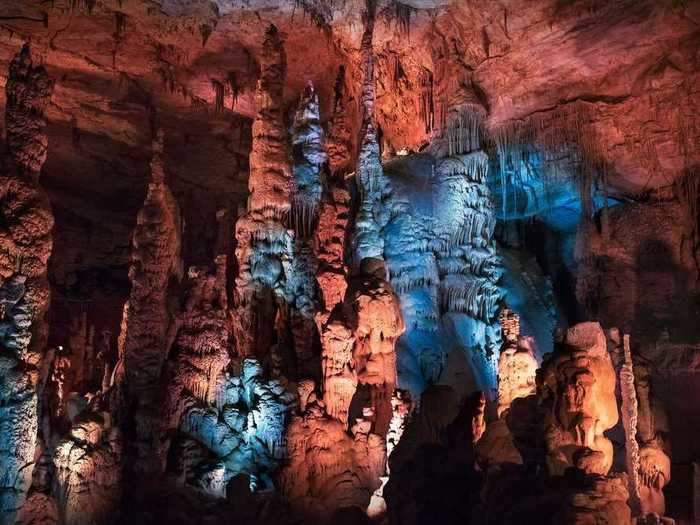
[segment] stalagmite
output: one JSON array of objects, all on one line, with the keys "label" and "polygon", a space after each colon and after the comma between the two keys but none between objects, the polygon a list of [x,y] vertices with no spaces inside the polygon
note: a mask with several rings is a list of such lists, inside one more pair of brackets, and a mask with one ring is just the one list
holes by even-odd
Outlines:
[{"label": "stalagmite", "polygon": [[270,25],[266,31],[261,60],[261,74],[255,93],[256,115],[253,125],[253,142],[250,157],[249,195],[247,210],[237,221],[235,229],[238,270],[234,300],[234,335],[237,351],[244,356],[264,355],[269,349],[274,313],[273,298],[279,302],[285,299],[285,276],[294,260],[294,232],[287,229],[292,199],[293,177],[284,118],[284,83],[286,72],[286,56],[280,34],[274,25]]},{"label": "stalagmite", "polygon": [[47,263],[52,250],[51,234],[53,219],[47,197],[39,183],[40,172],[46,159],[48,140],[45,131],[46,124],[44,113],[52,93],[53,85],[43,67],[34,66],[28,43],[11,61],[6,84],[6,137],[7,151],[2,168],[2,181],[0,197],[0,300],[2,317],[0,321],[0,407],[0,428],[2,443],[0,450],[0,524],[11,524],[23,503],[32,480],[37,440],[38,422],[37,396],[42,387],[42,378],[46,377],[44,357],[48,328],[45,317],[49,301],[49,284],[47,274]]},{"label": "stalagmite", "polygon": [[226,280],[226,256],[218,255],[213,269],[193,267],[189,269],[185,283],[188,287],[184,310],[180,315],[177,323],[179,327],[170,356],[165,368],[166,387],[162,417],[162,433],[164,437],[161,443],[163,457],[172,442],[173,437],[179,428],[184,413],[188,406],[194,403],[209,404],[217,403],[217,395],[220,391],[220,381],[230,361],[229,340],[230,331],[227,313]]},{"label": "stalagmite", "polygon": [[318,294],[316,277],[318,270],[318,252],[314,239],[317,229],[319,212],[325,187],[325,172],[327,168],[327,157],[325,149],[324,133],[320,121],[318,98],[310,82],[301,97],[292,127],[293,187],[292,192],[291,225],[295,232],[294,264],[290,273],[287,277],[287,291],[288,301],[292,307],[291,320],[297,366],[297,372],[300,377],[316,377],[318,366],[314,353],[314,341],[317,329],[315,316],[319,309],[317,300]]},{"label": "stalagmite", "polygon": [[181,227],[178,206],[166,183],[163,162],[163,134],[159,131],[153,143],[150,180],[145,201],[137,217],[137,222],[133,236],[131,268],[129,274],[132,285],[130,296],[124,308],[119,353],[123,375],[119,379],[124,396],[119,419],[122,425],[132,420],[136,430],[135,457],[131,466],[136,470],[157,471],[162,469],[164,459],[156,454],[159,428],[160,393],[159,382],[172,337],[171,330],[172,314],[169,310],[168,299],[171,283],[182,278],[180,251],[180,237]]},{"label": "stalagmite", "polygon": [[671,472],[670,445],[668,441],[669,430],[665,412],[658,398],[654,397],[651,381],[651,370],[648,364],[636,360],[634,367],[634,384],[638,406],[638,419],[636,440],[639,444],[638,475],[637,473],[640,501],[641,516],[651,515],[666,516],[666,500],[663,488],[671,481]]},{"label": "stalagmite", "polygon": [[382,195],[386,191],[379,145],[374,120],[375,89],[374,84],[373,34],[374,30],[374,2],[367,2],[368,9],[364,14],[365,27],[361,43],[361,55],[363,76],[361,102],[363,111],[360,147],[355,175],[360,201],[356,217],[353,242],[354,256],[353,264],[358,269],[372,261],[383,261],[384,242],[380,232],[389,217],[381,205]]},{"label": "stalagmite", "polygon": [[640,511],[639,446],[636,438],[637,432],[637,400],[634,383],[634,374],[629,342],[629,335],[623,335],[624,359],[620,372],[620,389],[622,400],[621,410],[622,414],[622,420],[625,432],[625,444],[627,471],[629,478],[630,506],[634,516],[638,515]]},{"label": "stalagmite", "polygon": [[327,188],[323,196],[316,235],[318,248],[317,253],[319,268],[317,274],[321,303],[316,319],[319,330],[327,321],[335,306],[343,300],[347,287],[345,260],[345,241],[350,209],[350,196],[346,183],[346,176],[352,162],[351,123],[347,114],[349,102],[345,90],[345,69],[341,66],[335,86],[335,102],[330,131],[326,143],[330,173]]},{"label": "stalagmite", "polygon": [[611,468],[613,457],[612,442],[602,434],[618,422],[617,404],[615,396],[615,375],[610,356],[607,349],[605,336],[599,323],[580,323],[566,331],[565,347],[550,355],[542,364],[542,375],[538,377],[538,397],[545,412],[544,427],[547,455],[547,465],[551,474],[560,476],[568,466],[574,466],[587,473],[606,475]]},{"label": "stalagmite", "polygon": [[538,364],[531,347],[531,341],[522,337],[515,345],[508,345],[502,349],[499,357],[498,403],[497,411],[499,418],[509,409],[514,399],[523,398],[536,393],[535,377]]}]

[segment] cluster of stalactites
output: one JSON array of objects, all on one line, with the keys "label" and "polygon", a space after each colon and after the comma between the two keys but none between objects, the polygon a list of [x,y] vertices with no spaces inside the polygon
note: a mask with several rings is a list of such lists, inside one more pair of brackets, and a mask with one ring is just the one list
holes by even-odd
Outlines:
[{"label": "cluster of stalactites", "polygon": [[449,157],[438,163],[434,185],[434,210],[435,228],[433,242],[441,271],[440,292],[442,308],[447,311],[466,313],[489,324],[494,321],[503,292],[497,284],[501,275],[499,258],[496,253],[493,237],[496,222],[488,189],[485,184],[488,159],[482,151],[466,155]]},{"label": "cluster of stalactites", "polygon": [[[508,188],[520,188],[527,185],[532,176],[532,161],[535,157],[544,175],[545,193],[554,185],[566,180],[574,182],[581,197],[582,215],[589,218],[593,210],[592,195],[596,184],[601,183],[603,192],[607,191],[606,184],[607,170],[600,140],[591,126],[588,103],[578,101],[556,107],[550,112],[536,113],[521,121],[511,121],[494,125],[489,134],[494,145],[498,163],[501,189],[502,211],[505,217],[509,205],[508,201],[517,199],[517,191],[508,196]],[[517,201],[512,206],[517,210]]]},{"label": "cluster of stalactites", "polygon": [[486,115],[482,105],[467,104],[452,112],[447,118],[444,133],[447,144],[448,156],[460,155],[480,150],[481,149],[484,136],[484,122]]},{"label": "cluster of stalactites", "polygon": [[324,188],[324,170],[328,160],[324,142],[324,133],[320,120],[318,97],[310,82],[302,95],[294,120],[292,130],[293,159],[294,163],[293,169],[294,181],[291,215],[291,224],[299,237],[306,238],[310,236],[315,225]]}]

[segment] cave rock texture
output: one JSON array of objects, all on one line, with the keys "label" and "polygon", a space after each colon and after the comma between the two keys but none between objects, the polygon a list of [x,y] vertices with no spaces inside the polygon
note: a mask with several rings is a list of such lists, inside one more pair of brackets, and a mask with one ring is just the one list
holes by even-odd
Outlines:
[{"label": "cave rock texture", "polygon": [[323,525],[700,524],[700,0],[0,0],[0,109],[4,114],[0,176],[0,525],[120,525],[161,524]]}]

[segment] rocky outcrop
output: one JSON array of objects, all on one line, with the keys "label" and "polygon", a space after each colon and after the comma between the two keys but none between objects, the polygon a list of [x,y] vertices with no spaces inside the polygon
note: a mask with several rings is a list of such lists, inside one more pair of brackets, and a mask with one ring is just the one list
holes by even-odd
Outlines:
[{"label": "rocky outcrop", "polygon": [[45,359],[48,328],[45,317],[49,302],[48,261],[52,248],[51,234],[53,219],[47,197],[38,180],[47,154],[46,122],[44,115],[52,93],[53,85],[43,67],[34,65],[28,43],[15,56],[10,64],[6,87],[6,123],[7,153],[2,166],[2,189],[0,193],[0,214],[2,225],[0,229],[0,315],[0,427],[2,431],[0,453],[0,523],[13,523],[31,485],[39,420],[38,401],[48,366]]},{"label": "rocky outcrop", "polygon": [[181,226],[178,206],[168,187],[162,162],[163,134],[159,132],[153,144],[153,158],[151,162],[151,174],[146,197],[138,216],[133,236],[132,259],[129,275],[132,287],[129,298],[124,307],[119,344],[119,362],[115,375],[123,396],[122,405],[115,410],[121,425],[132,427],[136,436],[130,467],[137,471],[162,471],[165,459],[157,455],[160,423],[160,379],[173,336],[172,332],[173,312],[169,302],[171,286],[181,278],[180,238]]}]

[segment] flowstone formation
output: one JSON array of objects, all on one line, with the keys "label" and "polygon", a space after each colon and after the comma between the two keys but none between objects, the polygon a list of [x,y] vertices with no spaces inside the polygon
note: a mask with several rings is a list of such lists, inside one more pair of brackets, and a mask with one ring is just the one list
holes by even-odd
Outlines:
[{"label": "flowstone formation", "polygon": [[486,182],[489,158],[481,151],[468,150],[446,158],[410,157],[394,161],[387,166],[392,192],[384,192],[385,207],[389,209],[382,231],[390,281],[399,296],[407,329],[399,344],[399,366],[400,384],[417,398],[427,385],[442,381],[450,382],[448,359],[464,364],[459,366],[469,379],[459,387],[466,393],[474,390],[491,391],[496,390],[496,381],[500,332],[497,315],[503,292],[497,284],[502,273],[493,238],[495,219]]},{"label": "flowstone formation", "polygon": [[38,398],[46,378],[45,348],[48,329],[45,316],[49,303],[49,284],[47,274],[47,263],[52,250],[51,234],[53,219],[47,197],[38,181],[47,155],[48,144],[44,114],[52,93],[53,85],[43,67],[34,65],[28,43],[11,61],[6,86],[6,154],[3,159],[0,210],[2,225],[0,229],[0,392],[0,524],[11,524],[22,506],[32,481],[39,424]]}]

